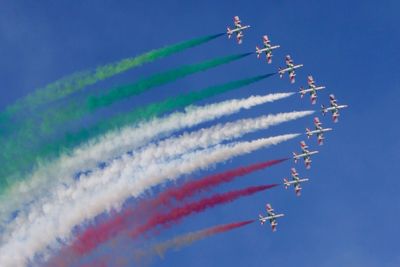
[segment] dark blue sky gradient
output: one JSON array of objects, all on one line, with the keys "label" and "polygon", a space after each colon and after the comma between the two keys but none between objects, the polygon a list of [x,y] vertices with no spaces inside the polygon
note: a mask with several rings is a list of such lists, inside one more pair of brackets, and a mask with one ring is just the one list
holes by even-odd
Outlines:
[{"label": "dark blue sky gradient", "polygon": [[[231,24],[233,15],[239,15],[243,22],[253,27],[245,33],[244,43],[239,46],[232,40],[222,37],[207,44],[127,72],[90,87],[94,91],[132,82],[142,77],[174,67],[228,54],[253,51],[255,46],[261,44],[261,35],[268,34],[273,43],[282,45],[274,54],[272,66],[253,55],[237,62],[201,73],[155,89],[98,113],[97,118],[181,93],[197,90],[207,86],[274,71],[283,64],[284,56],[289,52],[297,63],[303,63],[305,67],[298,72],[296,85],[290,85],[287,78],[281,80],[276,76],[242,89],[210,99],[206,103],[270,92],[297,91],[300,86],[306,84],[306,74],[313,74],[317,84],[324,84],[328,89],[321,93],[317,105],[312,106],[308,98],[301,101],[298,96],[254,109],[220,120],[220,122],[269,113],[318,108],[321,103],[328,104],[328,93],[334,93],[339,101],[350,106],[348,110],[343,111],[338,124],[332,124],[330,117],[322,118],[325,126],[333,126],[334,132],[326,134],[326,141],[309,172],[300,163],[296,166],[300,174],[310,178],[310,182],[304,185],[303,195],[297,199],[293,192],[277,188],[189,218],[148,242],[158,242],[177,235],[218,224],[254,218],[263,211],[265,202],[271,202],[276,209],[286,214],[279,224],[277,233],[271,233],[269,228],[254,224],[233,232],[209,238],[177,252],[168,253],[164,260],[154,260],[154,266],[314,266],[326,267],[347,266],[399,266],[398,239],[400,232],[398,225],[400,208],[399,201],[399,128],[398,117],[400,76],[398,74],[400,57],[399,2],[394,0],[380,1],[316,1],[149,1],[36,1],[30,3],[19,1],[2,1],[0,12],[0,74],[1,88],[0,107],[3,108],[36,89],[71,73],[111,62],[169,44],[223,31]],[[197,173],[191,177],[198,177],[262,160],[290,156],[291,152],[299,150],[298,139],[274,148],[260,151],[216,166],[213,170]],[[294,163],[290,161],[218,188],[215,193],[252,185],[279,182],[288,174]],[[311,117],[245,136],[244,140],[283,133],[303,132],[305,127],[313,126]],[[315,148],[316,140],[309,140],[311,147]]]}]

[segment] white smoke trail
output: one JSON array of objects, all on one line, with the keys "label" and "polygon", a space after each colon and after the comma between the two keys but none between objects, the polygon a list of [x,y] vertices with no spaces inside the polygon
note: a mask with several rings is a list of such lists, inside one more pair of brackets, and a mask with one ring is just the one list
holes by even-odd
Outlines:
[{"label": "white smoke trail", "polygon": [[176,131],[194,126],[198,124],[236,113],[243,109],[249,109],[255,106],[289,97],[295,93],[276,93],[260,96],[252,96],[247,98],[230,100],[203,106],[194,106],[188,107],[182,112],[176,112],[164,118],[156,118],[150,121],[141,123],[137,125],[126,127],[118,131],[111,132],[97,139],[91,141],[74,150],[71,154],[66,154],[54,162],[46,163],[41,166],[29,177],[12,188],[7,194],[0,196],[0,232],[3,232],[13,212],[23,206],[27,207],[36,199],[45,195],[52,191],[52,189],[60,183],[68,185],[74,182],[72,178],[73,174],[79,170],[95,168],[97,163],[109,160],[126,152],[134,149],[160,137],[168,135]]},{"label": "white smoke trail", "polygon": [[[166,161],[174,158],[182,154],[187,153],[200,148],[206,148],[231,139],[240,137],[247,133],[267,128],[285,122],[310,115],[315,111],[293,111],[295,112],[281,113],[273,115],[265,115],[257,118],[243,119],[223,124],[218,124],[214,126],[189,133],[185,133],[177,137],[170,138],[147,146],[136,152],[132,157],[128,157],[131,166],[138,168],[144,168],[152,164],[156,164],[161,161]],[[78,198],[79,192],[81,195],[88,193],[85,191],[99,185],[108,185],[113,177],[118,177],[117,173],[110,174],[105,176],[100,174],[104,171],[99,170],[96,175],[92,174],[82,178],[74,184],[67,186],[64,184],[60,186],[51,194],[38,198],[29,206],[21,208],[15,222],[9,225],[5,229],[2,240],[5,240],[9,234],[26,222],[28,218],[32,220],[35,215],[40,215],[43,208],[47,203],[51,203],[69,201],[70,192],[74,192],[74,197]],[[121,170],[114,165],[109,166],[117,172]],[[98,176],[103,177],[100,180]]]},{"label": "white smoke trail", "polygon": [[73,188],[69,193],[71,200],[67,201],[47,203],[43,208],[41,216],[26,223],[13,233],[9,241],[0,247],[0,263],[4,266],[24,266],[28,260],[32,260],[35,254],[57,244],[56,237],[66,240],[70,240],[72,227],[81,223],[85,220],[92,218],[106,210],[119,209],[122,203],[130,196],[136,197],[151,187],[166,181],[175,179],[183,174],[188,174],[200,169],[204,169],[211,165],[245,154],[289,140],[298,136],[300,134],[288,134],[273,137],[258,139],[253,141],[233,143],[226,145],[219,145],[215,147],[186,154],[179,158],[166,162],[151,165],[141,168],[131,165],[128,157],[118,161],[114,165],[103,172],[102,176],[119,176],[107,185],[101,184],[93,187],[81,197]]}]

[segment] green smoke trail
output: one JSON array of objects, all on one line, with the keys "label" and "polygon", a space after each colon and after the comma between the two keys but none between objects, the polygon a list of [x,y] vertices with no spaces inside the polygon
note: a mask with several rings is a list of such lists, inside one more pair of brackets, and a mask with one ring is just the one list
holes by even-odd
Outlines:
[{"label": "green smoke trail", "polygon": [[151,89],[177,80],[185,77],[189,75],[208,70],[212,68],[238,60],[253,53],[246,53],[242,54],[231,55],[209,60],[194,64],[184,66],[145,78],[133,84],[117,87],[110,90],[110,91],[97,96],[89,96],[84,103],[76,103],[70,106],[66,109],[58,112],[50,114],[52,118],[49,118],[43,123],[42,128],[50,132],[52,127],[65,121],[79,118],[87,114],[95,111],[101,108],[111,105],[116,102],[139,94]]},{"label": "green smoke trail", "polygon": [[0,113],[0,125],[3,125],[9,117],[16,113],[27,109],[31,109],[49,102],[60,99],[66,96],[98,82],[133,68],[171,55],[205,43],[224,35],[224,33],[218,33],[220,34],[209,35],[193,39],[150,51],[135,57],[127,58],[117,62],[98,67],[94,70],[90,71],[84,71],[70,75],[46,86],[18,101],[13,105],[8,107],[5,112]]},{"label": "green smoke trail", "polygon": [[[29,169],[39,158],[43,163],[64,153],[70,153],[72,149],[91,139],[96,138],[109,131],[115,130],[127,125],[135,125],[141,121],[153,118],[176,109],[185,107],[194,103],[238,88],[243,87],[274,75],[274,72],[269,74],[256,76],[230,82],[220,85],[212,86],[200,91],[187,93],[187,94],[172,97],[160,102],[150,104],[136,109],[127,113],[121,114],[102,121],[90,128],[81,129],[79,132],[67,134],[60,140],[45,144],[36,151],[25,151],[25,153],[19,153],[20,157],[11,156],[9,164],[3,165],[4,168],[0,168],[0,177],[10,177],[10,174],[15,174],[19,171]],[[22,175],[20,172],[19,175],[14,175],[13,179],[9,179],[5,178],[0,180],[0,193],[2,193],[11,185],[15,182],[21,179]]]},{"label": "green smoke trail", "polygon": [[[123,99],[137,95],[145,91],[164,84],[175,81],[186,76],[225,64],[238,60],[251,54],[250,53],[231,55],[209,60],[194,64],[184,66],[145,78],[133,84],[114,88],[107,93],[97,96],[90,96],[84,101],[77,100],[77,102],[69,103],[67,107],[57,110],[48,111],[44,116],[41,123],[27,119],[17,132],[7,137],[0,137],[0,144],[2,148],[0,151],[0,161],[12,165],[16,157],[27,162],[33,160],[26,151],[40,149],[40,146],[49,139],[51,135],[56,129],[60,132],[65,122],[80,118],[101,108]],[[0,167],[0,177],[2,177],[2,171]],[[25,157],[29,157],[24,160]]]},{"label": "green smoke trail", "polygon": [[21,144],[24,142],[32,143],[37,142],[44,137],[45,138],[57,129],[67,121],[80,118],[95,111],[100,108],[105,107],[123,99],[134,96],[158,86],[166,84],[195,73],[205,71],[212,68],[238,60],[251,54],[250,53],[231,55],[204,61],[194,64],[186,65],[142,79],[135,83],[114,88],[103,94],[96,96],[90,96],[85,100],[77,100],[73,102],[69,102],[66,107],[55,110],[48,111],[47,113],[43,114],[40,122],[28,119],[21,125],[15,125],[20,128],[10,137],[0,138],[0,144],[6,142],[10,145],[11,143]]},{"label": "green smoke trail", "polygon": [[102,96],[93,96],[88,100],[87,105],[91,111],[102,107],[107,106],[117,101],[130,96],[139,94],[149,88],[163,84],[167,83],[194,73],[210,69],[211,68],[237,60],[252,54],[253,53],[246,53],[244,54],[232,55],[215,59],[210,60],[196,64],[184,66],[177,69],[153,76],[149,79],[143,80],[133,85],[129,86],[120,87]]}]

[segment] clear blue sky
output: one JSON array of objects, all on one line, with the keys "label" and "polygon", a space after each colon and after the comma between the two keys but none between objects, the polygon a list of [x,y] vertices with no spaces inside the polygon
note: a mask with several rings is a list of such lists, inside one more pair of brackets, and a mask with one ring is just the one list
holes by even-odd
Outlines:
[{"label": "clear blue sky", "polygon": [[[282,111],[316,108],[322,103],[327,104],[328,93],[334,93],[340,102],[349,104],[350,108],[342,113],[339,123],[334,125],[329,118],[324,118],[325,126],[334,126],[334,132],[326,134],[326,141],[309,172],[298,164],[297,170],[310,178],[310,182],[304,185],[303,195],[297,199],[292,192],[279,188],[217,208],[185,220],[178,226],[170,229],[151,242],[157,242],[176,235],[221,223],[254,218],[263,211],[265,202],[271,202],[276,209],[287,214],[273,234],[269,228],[254,224],[236,231],[204,240],[177,252],[170,252],[164,260],[156,260],[153,266],[318,266],[325,267],[348,266],[400,266],[398,242],[400,231],[398,224],[400,208],[399,201],[399,128],[398,117],[400,80],[398,63],[400,58],[399,2],[394,0],[380,1],[317,1],[186,1],[149,1],[86,1],[36,1],[30,3],[19,1],[2,1],[0,11],[0,53],[1,108],[32,91],[70,73],[111,62],[172,43],[200,36],[224,31],[234,15],[240,15],[242,21],[253,27],[245,33],[244,43],[240,46],[223,37],[202,46],[123,74],[94,86],[94,90],[134,81],[140,77],[176,66],[227,54],[253,51],[256,44],[261,44],[261,35],[268,34],[274,44],[280,44],[281,48],[275,53],[272,66],[256,59],[255,55],[226,66],[186,78],[124,102],[117,109],[125,110],[133,106],[230,80],[273,71],[283,63],[284,54],[290,53],[295,61],[306,66],[298,72],[296,85],[274,77],[249,87],[209,100],[210,102],[268,92],[297,91],[299,86],[306,84],[306,74],[313,74],[317,82],[326,85],[327,90],[321,94],[317,106],[311,106],[308,99],[302,101],[297,97],[260,107],[220,121]],[[275,148],[261,151],[217,166],[213,171],[197,173],[196,177],[265,159],[284,157],[297,150],[301,138]],[[288,162],[216,189],[221,192],[246,186],[280,181],[288,175],[293,162]],[[246,139],[304,130],[308,126],[312,126],[312,118],[307,118],[244,137]],[[315,147],[315,140],[309,143]]]}]

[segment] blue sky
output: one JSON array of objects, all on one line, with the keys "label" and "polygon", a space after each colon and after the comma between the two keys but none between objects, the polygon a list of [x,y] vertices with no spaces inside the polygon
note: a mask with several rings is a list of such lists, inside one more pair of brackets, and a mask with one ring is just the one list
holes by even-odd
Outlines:
[{"label": "blue sky", "polygon": [[[258,265],[283,266],[398,266],[400,262],[398,251],[399,189],[398,168],[399,126],[397,116],[400,96],[399,92],[400,80],[398,64],[400,57],[399,2],[394,0],[381,1],[250,1],[157,1],[84,1],[43,1],[32,3],[17,1],[2,1],[0,12],[0,80],[2,84],[0,102],[1,109],[32,91],[68,74],[139,54],[148,50],[192,38],[224,31],[236,14],[253,27],[245,33],[244,43],[240,46],[223,37],[204,45],[125,73],[93,86],[90,90],[99,90],[134,81],[141,77],[176,66],[224,55],[252,51],[256,44],[261,44],[261,35],[268,34],[273,42],[282,46],[274,55],[272,66],[252,55],[240,61],[163,86],[122,103],[114,108],[122,110],[177,94],[236,79],[274,71],[283,64],[284,56],[289,52],[295,61],[306,66],[298,72],[296,85],[290,85],[287,78],[282,80],[275,77],[207,101],[211,102],[269,92],[297,91],[299,86],[306,84],[306,74],[312,74],[318,83],[326,85],[327,90],[320,94],[317,106],[311,106],[308,99],[300,100],[298,96],[219,120],[224,121],[276,112],[316,108],[322,103],[328,104],[328,94],[333,92],[340,101],[351,107],[343,112],[339,124],[333,124],[329,117],[322,119],[326,126],[333,126],[334,132],[326,134],[326,141],[309,172],[298,164],[297,170],[310,178],[310,182],[304,185],[303,195],[297,199],[292,192],[279,188],[217,208],[185,220],[178,226],[170,229],[149,242],[157,242],[176,235],[221,223],[254,218],[263,211],[265,202],[271,202],[276,209],[285,213],[286,217],[280,221],[278,233],[271,233],[269,228],[254,224],[236,231],[207,239],[177,252],[170,252],[164,260],[155,260],[153,266],[254,266]],[[235,159],[207,172],[195,173],[196,177],[265,159],[285,157],[298,149],[299,139],[280,146]],[[288,175],[293,162],[288,162],[218,188],[217,192],[253,185],[280,181]],[[312,123],[312,118],[307,118],[245,136],[244,140],[277,134],[301,131]],[[313,140],[309,142],[312,148],[317,143]],[[106,115],[113,111],[101,112]]]}]

